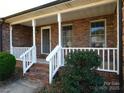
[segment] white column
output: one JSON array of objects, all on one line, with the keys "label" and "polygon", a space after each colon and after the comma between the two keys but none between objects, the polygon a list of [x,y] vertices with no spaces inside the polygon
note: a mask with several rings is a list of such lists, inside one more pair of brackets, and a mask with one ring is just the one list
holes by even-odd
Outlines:
[{"label": "white column", "polygon": [[[59,13],[57,14],[58,24],[58,43],[61,48],[62,48],[62,40],[61,41],[62,37],[62,36],[61,32],[62,34],[61,29],[62,31],[61,24],[61,14]],[[63,54],[62,49],[59,51],[59,65],[64,66],[64,61],[63,56],[62,52]]]},{"label": "white column", "polygon": [[61,14],[59,13],[57,14],[58,24],[58,42],[59,46],[62,46],[61,37]]},{"label": "white column", "polygon": [[119,74],[119,0],[117,0],[117,71],[118,69],[117,73]]},{"label": "white column", "polygon": [[33,33],[33,46],[36,46],[35,37],[35,30],[36,22],[37,21],[33,20],[32,21]]},{"label": "white column", "polygon": [[12,41],[12,25],[10,25],[10,53],[13,54],[13,50]]},{"label": "white column", "polygon": [[35,29],[36,24],[36,20],[33,19],[32,21],[33,33],[33,47],[35,47],[35,48],[32,53],[34,54],[32,54],[33,56],[33,63],[36,63],[36,44],[35,37],[36,27]]}]

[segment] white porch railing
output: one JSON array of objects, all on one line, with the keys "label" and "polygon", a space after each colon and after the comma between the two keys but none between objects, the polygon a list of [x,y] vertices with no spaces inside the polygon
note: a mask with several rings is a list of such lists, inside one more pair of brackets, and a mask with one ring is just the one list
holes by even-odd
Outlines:
[{"label": "white porch railing", "polygon": [[34,46],[30,48],[26,51],[20,56],[20,60],[21,58],[23,62],[23,74],[26,73],[27,70],[35,63],[36,63],[36,46]]},{"label": "white porch railing", "polygon": [[119,69],[118,54],[118,49],[116,48],[62,48],[63,53],[64,57],[63,58],[67,57],[65,56],[67,55],[71,52],[78,51],[96,51],[96,52],[102,59],[102,63],[100,67],[99,66],[98,70],[103,71],[114,72],[119,73]]},{"label": "white porch railing", "polygon": [[112,72],[119,73],[119,66],[118,57],[119,59],[118,54],[118,49],[116,48],[61,48],[60,46],[56,46],[54,50],[48,55],[46,59],[49,63],[49,82],[51,85],[52,81],[52,80],[59,68],[64,65],[65,59],[65,58],[69,53],[77,51],[93,51],[97,53],[102,59],[102,63],[100,67],[98,69],[99,71],[103,71]]},{"label": "white porch railing", "polygon": [[57,71],[58,71],[59,67],[61,67],[61,47],[57,45],[51,53],[47,56],[46,61],[50,62],[49,63],[49,82],[51,85],[52,81],[52,80]]},{"label": "white porch railing", "polygon": [[13,47],[13,55],[15,56],[17,60],[21,60],[20,57],[20,56],[30,48],[32,47]]}]

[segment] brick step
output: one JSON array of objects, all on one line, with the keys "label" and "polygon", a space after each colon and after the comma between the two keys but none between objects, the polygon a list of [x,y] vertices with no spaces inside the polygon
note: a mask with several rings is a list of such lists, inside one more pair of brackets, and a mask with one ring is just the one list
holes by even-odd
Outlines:
[{"label": "brick step", "polygon": [[27,79],[42,81],[40,82],[44,83],[44,85],[48,85],[49,74],[49,70],[48,66],[50,65],[46,64],[41,64],[37,63],[33,65],[24,76],[26,77],[24,78],[29,78]]},{"label": "brick step", "polygon": [[33,67],[29,69],[29,72],[44,72],[48,73],[49,71],[49,69],[45,67]]},{"label": "brick step", "polygon": [[30,78],[28,79],[32,78],[30,79],[42,80],[48,80],[49,75],[48,77],[48,75],[36,74],[25,74],[25,77]]}]

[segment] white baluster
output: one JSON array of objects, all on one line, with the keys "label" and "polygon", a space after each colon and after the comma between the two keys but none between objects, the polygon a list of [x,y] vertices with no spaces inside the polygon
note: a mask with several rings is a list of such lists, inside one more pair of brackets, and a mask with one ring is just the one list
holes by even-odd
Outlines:
[{"label": "white baluster", "polygon": [[116,59],[115,55],[115,51],[117,51],[113,49],[113,69],[115,72],[115,57]]},{"label": "white baluster", "polygon": [[65,49],[65,55],[67,55],[67,49]]},{"label": "white baluster", "polygon": [[108,70],[110,70],[110,50],[108,48]]},{"label": "white baluster", "polygon": [[105,50],[103,48],[102,53],[103,51],[103,55],[102,59],[103,57],[103,63],[102,61],[103,67],[104,70],[105,68]]}]

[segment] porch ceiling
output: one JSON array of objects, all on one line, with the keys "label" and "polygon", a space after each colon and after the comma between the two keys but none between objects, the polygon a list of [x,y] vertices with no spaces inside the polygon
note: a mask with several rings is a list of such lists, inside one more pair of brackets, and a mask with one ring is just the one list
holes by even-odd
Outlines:
[{"label": "porch ceiling", "polygon": [[13,24],[17,24],[19,23],[26,22],[26,23],[23,24],[28,25],[32,25],[27,22],[26,21],[29,21],[33,19],[38,19],[37,22],[37,26],[39,25],[43,25],[57,22],[56,14],[59,12],[62,13],[62,20],[65,21],[76,19],[89,17],[94,16],[104,15],[113,13],[115,11],[116,7],[116,0],[73,0],[71,1],[70,1],[56,5],[52,6],[47,8],[41,9],[31,12],[21,15],[7,19],[6,22]]},{"label": "porch ceiling", "polygon": [[[100,5],[94,7],[90,7],[77,10],[65,13],[62,13],[62,21],[68,21],[77,19],[86,18],[97,16],[106,15],[114,13],[116,8],[116,3],[112,2],[114,3],[111,3]],[[50,24],[58,22],[57,21],[57,17],[58,16],[54,15],[52,16],[51,16],[43,18],[37,19],[36,22],[37,26]],[[24,25],[31,26],[31,22],[27,22],[25,23],[21,23]]]}]

